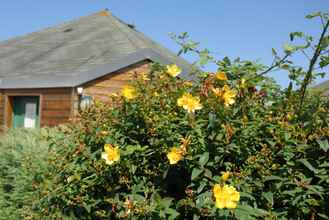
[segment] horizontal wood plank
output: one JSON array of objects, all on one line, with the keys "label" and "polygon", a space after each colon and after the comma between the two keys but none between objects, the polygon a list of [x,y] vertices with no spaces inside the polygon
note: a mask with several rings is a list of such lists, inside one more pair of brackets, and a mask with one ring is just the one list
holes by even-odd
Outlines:
[{"label": "horizontal wood plank", "polygon": [[42,104],[42,107],[44,111],[47,110],[61,110],[65,109],[66,110],[70,110],[71,106],[71,100],[44,100]]},{"label": "horizontal wood plank", "polygon": [[120,80],[122,81],[115,80],[111,81],[113,80],[107,80],[105,81],[104,81],[100,83],[98,83],[92,86],[93,87],[101,87],[99,88],[111,87],[116,88],[121,87],[128,84],[131,81],[129,80]]},{"label": "horizontal wood plank", "polygon": [[44,94],[43,97],[43,101],[67,101],[71,100],[71,95],[69,94]]},{"label": "horizontal wood plank", "polygon": [[109,96],[114,93],[120,92],[123,86],[127,85],[130,81],[134,79],[135,75],[139,76],[138,75],[149,71],[149,61],[145,61],[130,66],[121,70],[117,71],[116,73],[112,73],[106,76],[88,83],[82,86],[85,88],[84,93],[87,95],[92,96],[95,100],[103,102],[109,102],[110,100]]},{"label": "horizontal wood plank", "polygon": [[90,89],[86,90],[86,93],[85,94],[93,96],[94,95],[109,95],[113,93],[114,92],[120,92],[121,90],[121,88],[113,88],[109,87],[105,88],[92,87],[94,88],[88,88]]},{"label": "horizontal wood plank", "polygon": [[70,113],[70,109],[66,110],[43,110],[42,113],[42,117],[50,117],[63,118],[67,118],[69,117],[71,112]]}]

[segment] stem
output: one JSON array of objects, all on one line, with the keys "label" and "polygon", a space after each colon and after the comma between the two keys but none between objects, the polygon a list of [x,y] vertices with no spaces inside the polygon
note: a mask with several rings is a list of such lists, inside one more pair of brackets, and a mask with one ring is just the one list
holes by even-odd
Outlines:
[{"label": "stem", "polygon": [[195,116],[194,113],[186,113],[188,114],[188,118],[189,124],[191,127],[192,128],[196,127],[195,126],[195,122],[194,124],[195,120]]},{"label": "stem", "polygon": [[301,50],[302,52],[309,61],[312,59],[308,56],[308,55],[304,50]]},{"label": "stem", "polygon": [[325,25],[321,34],[318,44],[317,43],[316,49],[310,62],[306,75],[304,79],[301,87],[300,92],[301,97],[299,107],[299,112],[300,112],[303,106],[306,91],[307,87],[310,83],[312,78],[312,73],[314,69],[314,67],[318,59],[321,54],[322,48],[322,42],[324,38],[326,33],[329,26],[329,20],[328,20]]},{"label": "stem", "polygon": [[322,27],[325,28],[324,20],[322,16],[320,16]]},{"label": "stem", "polygon": [[273,70],[275,68],[281,65],[291,54],[292,53],[288,53],[277,62],[269,67],[269,68],[262,72],[257,75],[258,76],[262,76]]}]

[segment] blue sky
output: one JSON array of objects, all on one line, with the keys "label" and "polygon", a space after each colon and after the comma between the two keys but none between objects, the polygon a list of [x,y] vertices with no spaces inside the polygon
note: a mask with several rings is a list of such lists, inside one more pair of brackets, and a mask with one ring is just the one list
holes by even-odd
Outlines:
[{"label": "blue sky", "polygon": [[[168,36],[169,32],[177,33],[188,32],[193,40],[200,42],[202,47],[210,49],[218,57],[228,56],[233,58],[240,57],[244,59],[257,60],[265,64],[271,64],[271,47],[282,49],[282,44],[289,41],[288,36],[291,31],[302,31],[314,35],[319,35],[319,22],[304,19],[305,15],[315,11],[329,11],[329,0],[277,0],[273,1],[255,0],[168,0],[162,1],[144,0],[26,0],[2,0],[0,8],[0,41],[16,36],[28,33],[69,20],[94,13],[107,7],[115,15],[127,22],[136,25],[137,29],[143,32],[148,36],[177,53],[179,48]],[[288,82],[287,76],[283,72],[271,73],[277,79],[281,85],[286,86]],[[303,58],[297,56],[297,62],[301,65],[306,64]]]}]

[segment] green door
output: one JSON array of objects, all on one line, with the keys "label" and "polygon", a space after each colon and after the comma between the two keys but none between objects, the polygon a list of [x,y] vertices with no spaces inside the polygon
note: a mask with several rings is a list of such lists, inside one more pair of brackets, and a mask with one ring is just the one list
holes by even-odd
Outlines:
[{"label": "green door", "polygon": [[13,102],[13,128],[34,128],[39,127],[39,97],[35,96],[16,96],[12,98]]}]

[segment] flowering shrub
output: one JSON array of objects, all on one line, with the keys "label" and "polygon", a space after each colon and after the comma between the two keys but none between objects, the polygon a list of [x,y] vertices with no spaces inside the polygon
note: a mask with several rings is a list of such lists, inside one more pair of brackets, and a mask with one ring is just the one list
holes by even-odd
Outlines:
[{"label": "flowering shrub", "polygon": [[[191,80],[179,78],[181,70],[175,65],[162,66],[154,63],[151,71],[135,78],[120,94],[112,95],[111,104],[97,103],[82,113],[79,125],[73,127],[62,136],[53,140],[49,163],[52,179],[40,188],[44,196],[39,205],[44,215],[57,219],[70,217],[80,219],[208,219],[305,219],[310,218],[327,219],[329,215],[329,163],[328,159],[329,147],[329,103],[328,98],[290,88],[282,89],[263,73],[267,71],[264,66],[248,61],[224,59],[217,61],[218,73],[200,73]],[[291,64],[283,59],[276,67]],[[292,72],[295,68],[292,64],[289,67]]]}]

